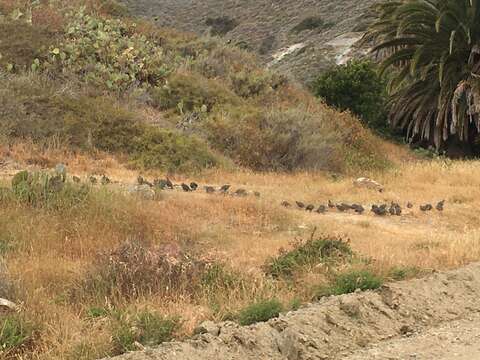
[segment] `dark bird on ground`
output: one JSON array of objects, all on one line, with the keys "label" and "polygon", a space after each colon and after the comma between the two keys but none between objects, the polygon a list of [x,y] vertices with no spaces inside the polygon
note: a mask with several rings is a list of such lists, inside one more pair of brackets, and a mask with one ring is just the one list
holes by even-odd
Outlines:
[{"label": "dark bird on ground", "polygon": [[144,179],[143,177],[139,175],[137,178],[137,184],[139,185],[143,185],[144,183]]},{"label": "dark bird on ground", "polygon": [[408,202],[406,206],[407,206],[408,209],[412,209],[413,208],[413,204],[410,202]]},{"label": "dark bird on ground", "polygon": [[206,186],[204,187],[207,194],[210,194],[215,193],[215,188],[212,186]]},{"label": "dark bird on ground", "polygon": [[225,193],[230,189],[231,185],[224,185],[220,187],[220,191],[224,193]]},{"label": "dark bird on ground", "polygon": [[390,215],[394,216],[396,214],[396,210],[395,203],[392,202],[390,206],[388,212],[389,210]]},{"label": "dark bird on ground", "polygon": [[316,211],[318,213],[322,214],[326,212],[327,211],[327,207],[324,205],[320,205]]},{"label": "dark bird on ground", "polygon": [[372,205],[371,211],[375,214],[379,216],[383,216],[387,215],[387,205],[385,204],[380,206],[373,204],[375,205]]},{"label": "dark bird on ground", "polygon": [[191,189],[187,184],[183,183],[182,182],[181,186],[183,190],[183,191],[188,192],[192,191],[191,190]]},{"label": "dark bird on ground", "polygon": [[305,208],[305,204],[303,202],[297,201],[296,200],[296,204],[298,208],[303,209]]},{"label": "dark bird on ground", "polygon": [[90,176],[89,179],[90,183],[95,184],[97,183],[97,180],[95,176]]},{"label": "dark bird on ground", "polygon": [[364,207],[362,205],[358,204],[352,204],[351,207],[356,213],[361,214],[365,211]]},{"label": "dark bird on ground", "polygon": [[105,175],[103,175],[101,179],[101,183],[102,185],[106,185],[112,182],[111,181],[106,175]]},{"label": "dark bird on ground", "polygon": [[256,191],[254,192],[254,196],[258,198],[262,196],[261,195],[260,192]]},{"label": "dark bird on ground", "polygon": [[78,183],[82,182],[81,181],[81,179],[77,176],[73,176],[72,178],[73,182]]},{"label": "dark bird on ground", "polygon": [[190,185],[190,187],[192,190],[193,191],[197,190],[198,186],[198,184],[194,182],[191,182]]},{"label": "dark bird on ground", "polygon": [[312,212],[314,210],[315,206],[311,204],[310,204],[308,205],[307,205],[305,209],[306,209],[306,211]]},{"label": "dark bird on ground", "polygon": [[166,185],[169,189],[173,189],[174,187],[174,185],[171,180],[167,177],[166,180]]},{"label": "dark bird on ground", "polygon": [[330,200],[328,200],[328,207],[331,208],[335,208],[335,204]]},{"label": "dark bird on ground", "polygon": [[433,207],[431,204],[426,204],[424,205],[420,205],[420,210],[426,212],[426,211],[430,211],[434,208]]},{"label": "dark bird on ground", "polygon": [[282,201],[281,205],[284,207],[288,208],[292,206],[291,205],[290,203],[286,201]]},{"label": "dark bird on ground", "polygon": [[54,191],[54,192],[58,192],[64,187],[64,183],[62,175],[56,175],[48,179],[48,189]]},{"label": "dark bird on ground", "polygon": [[438,202],[436,206],[436,210],[441,211],[445,210],[444,209],[445,200],[441,200],[443,201]]},{"label": "dark bird on ground", "polygon": [[238,189],[234,192],[234,194],[235,196],[239,196],[244,197],[248,195],[246,190],[242,188]]},{"label": "dark bird on ground", "polygon": [[167,186],[167,181],[163,179],[155,179],[154,182],[154,186],[160,188],[162,190],[164,190]]},{"label": "dark bird on ground", "polygon": [[394,207],[395,209],[395,215],[397,216],[401,216],[402,212],[402,209],[400,205],[396,203]]},{"label": "dark bird on ground", "polygon": [[339,204],[336,205],[337,210],[342,211],[340,212],[344,212],[347,211],[351,209],[351,206],[347,204],[343,203]]}]

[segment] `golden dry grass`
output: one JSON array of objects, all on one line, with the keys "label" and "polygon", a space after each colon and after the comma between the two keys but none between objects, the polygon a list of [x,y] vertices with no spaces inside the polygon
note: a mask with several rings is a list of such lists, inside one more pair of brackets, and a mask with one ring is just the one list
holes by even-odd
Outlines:
[{"label": "golden dry grass", "polygon": [[[52,162],[63,159],[71,171],[84,177],[93,172],[105,173],[118,182],[98,191],[94,204],[78,211],[57,213],[25,206],[0,204],[0,231],[9,234],[16,247],[5,255],[9,276],[18,281],[18,299],[24,301],[24,310],[40,327],[34,349],[23,354],[25,359],[78,359],[99,357],[111,351],[109,326],[104,321],[93,321],[84,316],[91,304],[71,303],[65,300],[66,295],[86,274],[100,253],[109,252],[131,237],[145,238],[155,244],[177,244],[211,259],[222,262],[249,278],[248,286],[232,289],[222,294],[216,294],[216,304],[212,307],[211,299],[204,295],[196,299],[187,298],[163,299],[153,296],[145,296],[117,304],[125,309],[152,309],[163,314],[180,315],[183,321],[179,336],[188,335],[200,321],[209,318],[217,320],[259,298],[277,297],[286,304],[296,298],[308,302],[314,287],[325,280],[321,270],[300,275],[293,286],[266,278],[261,267],[282,248],[288,248],[294,238],[307,238],[315,227],[321,233],[349,238],[355,253],[372,260],[372,267],[378,274],[387,275],[392,268],[411,267],[422,269],[441,269],[457,267],[480,259],[480,228],[477,212],[480,207],[480,163],[476,161],[419,161],[400,164],[390,171],[371,175],[387,189],[382,193],[354,187],[351,177],[333,179],[328,174],[312,173],[291,174],[212,171],[193,178],[175,177],[174,182],[195,180],[201,184],[232,184],[233,190],[240,187],[261,192],[260,199],[251,196],[244,198],[167,190],[155,201],[138,199],[123,195],[121,184],[135,183],[137,172],[123,168],[106,155],[98,154],[97,160],[58,150],[48,150],[43,155]],[[317,205],[328,201],[358,202],[368,206],[373,203],[397,201],[404,205],[408,200],[415,204],[413,211],[405,210],[402,217],[377,217],[370,213],[359,215],[332,212],[322,215],[280,207],[281,201],[299,200]],[[19,161],[18,168],[23,168],[31,157],[31,147],[18,145],[8,151]],[[444,212],[421,213],[417,205],[427,202],[434,203],[442,199],[447,200]],[[72,355],[79,344],[90,349],[92,355]],[[9,164],[1,171],[7,181],[15,169]],[[164,174],[149,173],[151,177]]]}]

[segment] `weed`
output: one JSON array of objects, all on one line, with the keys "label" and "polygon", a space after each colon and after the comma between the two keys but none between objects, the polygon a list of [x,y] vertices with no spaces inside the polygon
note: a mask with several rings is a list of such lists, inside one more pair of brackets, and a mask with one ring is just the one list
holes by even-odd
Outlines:
[{"label": "weed", "polygon": [[397,281],[412,278],[419,275],[418,274],[422,271],[418,268],[416,267],[396,267],[392,268],[389,275],[392,279]]},{"label": "weed", "polygon": [[305,242],[298,242],[293,249],[287,252],[283,252],[277,257],[269,260],[265,267],[266,273],[276,278],[284,276],[288,277],[293,275],[295,271],[302,267],[309,266],[313,266],[320,263],[334,263],[339,261],[343,261],[352,257],[352,251],[348,243],[342,239],[323,236],[319,238],[315,239],[313,233],[311,238]]},{"label": "weed", "polygon": [[338,295],[352,293],[358,289],[362,291],[369,290],[373,290],[378,288],[383,284],[383,280],[368,270],[352,270],[344,273],[338,274],[335,278],[333,283],[328,292],[332,295]]},{"label": "weed", "polygon": [[10,353],[14,352],[19,351],[21,347],[26,345],[30,341],[32,340],[34,327],[27,321],[19,315],[7,315],[0,320],[0,349],[6,353]]},{"label": "weed", "polygon": [[278,317],[281,312],[282,312],[283,308],[282,304],[276,299],[269,300],[260,301],[248,306],[239,312],[238,320],[241,325],[250,325],[255,323],[268,321],[270,319]]}]

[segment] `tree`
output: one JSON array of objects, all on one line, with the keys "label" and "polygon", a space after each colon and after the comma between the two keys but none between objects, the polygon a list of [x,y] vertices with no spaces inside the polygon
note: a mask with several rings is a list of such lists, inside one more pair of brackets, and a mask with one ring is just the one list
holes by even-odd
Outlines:
[{"label": "tree", "polygon": [[454,136],[465,142],[472,142],[480,130],[480,0],[399,0],[382,3],[377,7],[378,17],[368,31],[366,39],[375,42],[373,50],[381,58],[380,73],[385,74],[388,70],[391,74],[388,86],[391,97],[392,106],[389,117],[392,124],[405,130],[408,140],[425,140],[439,148],[445,141]]},{"label": "tree", "polygon": [[353,60],[344,65],[337,66],[324,73],[313,83],[312,88],[315,95],[324,99],[327,104],[341,110],[350,110],[361,119],[364,123],[372,128],[383,131],[387,128],[387,111],[386,84],[378,75],[375,67],[373,63],[369,61],[363,61]]}]

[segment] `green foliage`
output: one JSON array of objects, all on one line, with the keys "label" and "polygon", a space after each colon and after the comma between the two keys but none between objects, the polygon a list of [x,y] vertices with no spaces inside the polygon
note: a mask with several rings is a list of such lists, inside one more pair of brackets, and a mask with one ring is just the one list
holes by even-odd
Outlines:
[{"label": "green foliage", "polygon": [[328,105],[333,106],[342,111],[349,110],[358,116],[367,125],[374,129],[381,131],[385,131],[387,127],[387,117],[388,111],[386,89],[386,84],[377,73],[375,67],[371,62],[365,61],[351,61],[344,65],[337,66],[330,70],[324,73],[313,83],[312,88],[316,96],[323,98]]},{"label": "green foliage", "polygon": [[327,23],[319,16],[311,16],[302,20],[301,22],[291,29],[291,32],[295,33],[299,33],[303,31],[310,30],[315,30],[319,31],[327,29],[333,26],[333,24],[328,22]]},{"label": "green foliage", "polygon": [[205,22],[206,25],[211,27],[211,35],[216,36],[223,36],[234,29],[239,24],[236,20],[231,18],[227,16],[220,17],[212,18],[207,18]]},{"label": "green foliage", "polygon": [[32,173],[25,171],[21,171],[14,176],[12,180],[12,193],[14,198],[18,201],[32,206],[49,208],[57,210],[68,209],[81,205],[88,197],[90,190],[86,185],[78,185],[62,181],[61,175],[52,175],[44,172]]},{"label": "green foliage", "polygon": [[173,335],[179,324],[178,319],[164,317],[152,312],[147,311],[143,311],[132,315],[122,312],[117,312],[114,319],[112,341],[113,339],[114,355],[118,355],[136,349],[135,344],[137,342],[146,346],[155,346],[172,339]]},{"label": "green foliage", "polygon": [[315,239],[313,236],[305,242],[300,242],[296,244],[292,250],[286,252],[282,251],[278,257],[270,259],[265,266],[266,273],[276,278],[284,276],[292,276],[296,270],[302,267],[309,266],[314,266],[320,263],[335,263],[342,260],[350,259],[353,254],[349,244],[340,238],[333,238],[324,236]]},{"label": "green foliage", "polygon": [[412,278],[419,275],[421,271],[416,267],[396,267],[392,269],[391,268],[390,274],[389,276],[394,280],[398,281],[407,279]]},{"label": "green foliage", "polygon": [[0,320],[0,349],[6,353],[11,352],[18,350],[32,339],[34,329],[32,325],[27,321],[19,315],[9,315],[3,316]]},{"label": "green foliage", "polygon": [[272,299],[270,300],[265,300],[252,304],[241,310],[238,316],[238,321],[242,326],[249,325],[256,323],[268,321],[270,319],[278,317],[283,310],[282,304],[276,299]]},{"label": "green foliage", "polygon": [[405,130],[408,140],[423,140],[439,148],[453,135],[463,141],[472,143],[478,131],[478,122],[480,118],[480,82],[477,77],[480,70],[480,58],[478,46],[480,42],[480,0],[407,0],[405,1],[383,2],[377,6],[377,19],[369,30],[367,38],[377,44],[373,51],[378,53],[382,59],[380,69],[382,73],[390,72],[389,89],[392,95],[392,107],[390,113],[391,124]]},{"label": "green foliage", "polygon": [[142,35],[135,33],[135,27],[119,19],[107,19],[87,14],[84,9],[70,13],[68,20],[65,41],[57,46],[50,48],[49,57],[49,65],[73,72],[88,82],[112,90],[123,91],[133,86],[155,86],[161,84],[170,71],[170,65],[165,60],[165,56],[162,48]]},{"label": "green foliage", "polygon": [[340,274],[336,276],[332,285],[328,290],[329,295],[339,295],[351,293],[355,292],[358,289],[362,291],[370,290],[374,290],[378,288],[383,284],[383,280],[371,272],[367,270],[352,270]]}]

